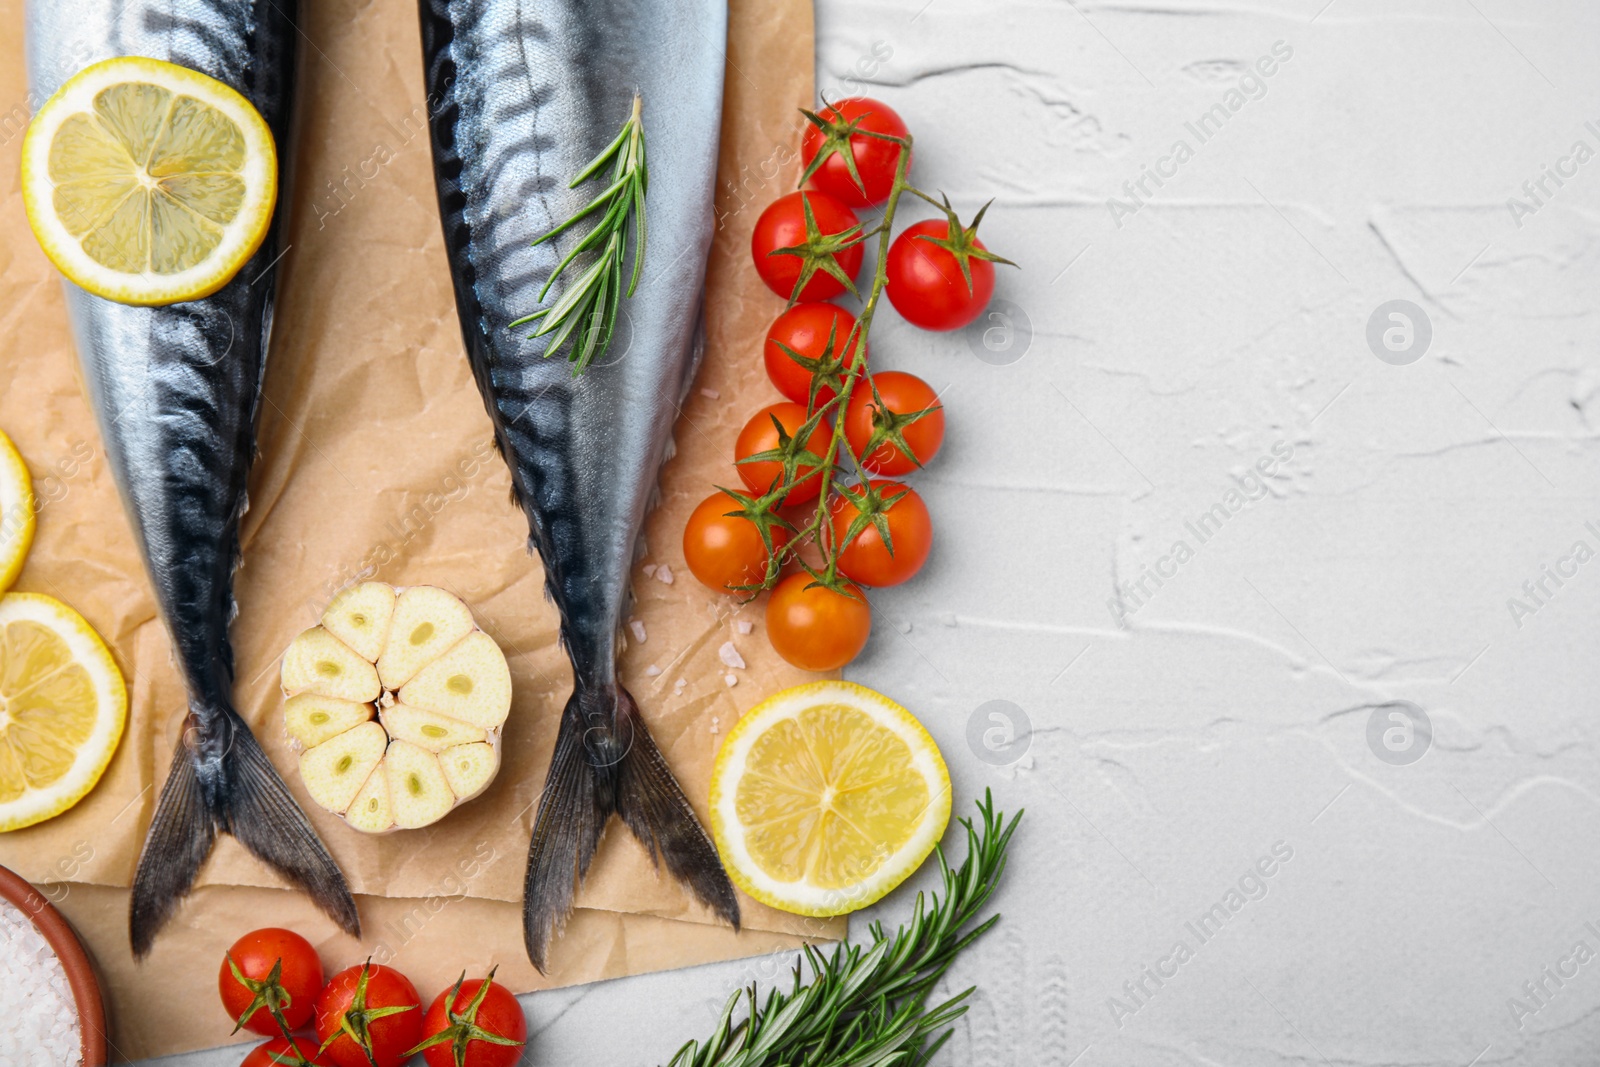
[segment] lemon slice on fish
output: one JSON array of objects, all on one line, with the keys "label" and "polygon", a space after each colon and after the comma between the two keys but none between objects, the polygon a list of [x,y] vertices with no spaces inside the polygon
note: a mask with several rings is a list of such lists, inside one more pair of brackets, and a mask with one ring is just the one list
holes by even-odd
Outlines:
[{"label": "lemon slice on fish", "polygon": [[128,304],[161,305],[205,297],[224,286],[259,248],[269,228],[277,192],[277,162],[272,132],[256,109],[236,91],[210,77],[170,63],[142,57],[122,57],[93,64],[64,83],[32,119],[22,145],[22,194],[29,223],[44,252],[67,278],[91,293]]},{"label": "lemon slice on fish", "polygon": [[724,742],[713,769],[710,808],[712,831],[721,856],[734,882],[761,903],[810,917],[844,914],[872,904],[906,879],[932,851],[948,825],[951,803],[948,770],[931,736],[907,710],[872,689],[842,681],[823,681],[782,690],[744,715]]},{"label": "lemon slice on fish", "polygon": [[4,592],[13,582],[22,568],[33,539],[35,527],[35,502],[30,475],[24,461],[6,434],[0,430],[0,592]]},{"label": "lemon slice on fish", "polygon": [[107,767],[123,733],[127,711],[127,690],[108,648],[91,626],[76,611],[50,597],[29,593],[9,593],[0,598],[0,831],[14,830],[48,819],[72,807],[95,785]]}]

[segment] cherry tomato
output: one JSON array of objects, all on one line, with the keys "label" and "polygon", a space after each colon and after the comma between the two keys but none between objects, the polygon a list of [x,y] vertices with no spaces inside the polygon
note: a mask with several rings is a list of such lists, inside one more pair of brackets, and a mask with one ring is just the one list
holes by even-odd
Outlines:
[{"label": "cherry tomato", "polygon": [[772,590],[765,612],[765,620],[771,645],[787,662],[804,670],[822,672],[837,669],[852,661],[866,644],[871,628],[871,611],[859,588],[849,585],[850,597],[819,585],[807,589],[814,580],[809,574],[799,573],[785,578]]},{"label": "cherry tomato", "polygon": [[[264,928],[246,934],[233,944],[219,967],[218,985],[222,1003],[230,1018],[239,1023],[247,1010],[250,1015],[242,1020],[243,1029],[263,1035],[280,1034],[279,1028],[267,1005],[276,1001],[290,1030],[301,1028],[311,1017],[315,999],[323,983],[323,967],[314,947],[300,934],[281,928]],[[270,988],[267,979],[281,959],[276,989]]]},{"label": "cherry tomato", "polygon": [[[759,583],[766,574],[769,555],[755,524],[743,516],[726,514],[740,506],[725,494],[717,492],[697,506],[686,523],[683,540],[684,555],[690,571],[705,585],[720,592],[736,591],[732,587]],[[775,551],[789,540],[789,530],[774,525],[771,532]]]},{"label": "cherry tomato", "polygon": [[841,545],[838,557],[838,569],[852,580],[874,587],[897,585],[909,579],[925,564],[931,548],[933,535],[931,520],[926,506],[916,491],[891,480],[880,479],[871,481],[871,487],[887,496],[902,493],[884,512],[893,546],[892,555],[875,524],[869,524],[846,544],[845,539],[851,525],[860,511],[855,502],[843,496],[835,499],[832,515],[835,543]]},{"label": "cherry tomato", "polygon": [[[903,475],[919,469],[918,460],[924,466],[940,450],[944,435],[944,413],[932,388],[922,379],[905,372],[887,371],[873,375],[871,383],[860,381],[855,388],[844,414],[846,438],[853,452],[861,458],[863,467],[876,474]],[[878,423],[898,433],[912,451],[910,456],[890,439],[885,440],[868,455],[862,454],[874,434],[875,416]],[[931,408],[935,409],[913,421],[903,422],[903,418]],[[878,407],[873,395],[874,385],[883,407]]]},{"label": "cherry tomato", "polygon": [[[459,982],[458,988],[440,993],[429,1007],[423,1022],[423,1043],[436,1039],[438,1043],[429,1045],[422,1051],[428,1067],[458,1067],[453,1048],[459,1040],[464,1053],[460,1067],[512,1067],[520,1062],[527,1037],[526,1019],[520,1005],[510,991],[491,979]],[[481,1039],[484,1034],[513,1041],[515,1045],[504,1045]],[[487,988],[477,1005],[472,1003],[486,984]]]},{"label": "cherry tomato", "polygon": [[[778,434],[773,422],[774,417],[791,438],[807,419],[805,406],[791,402],[772,404],[760,410],[749,420],[738,436],[736,443],[736,459],[740,460],[779,448]],[[783,464],[777,460],[765,460],[752,463],[739,463],[736,470],[751,493],[764,494],[769,491],[783,475]],[[805,502],[816,498],[820,490],[820,467],[812,467],[808,474],[804,468],[796,468],[796,484],[786,493],[782,503],[786,505]],[[830,430],[825,424],[819,424],[805,440],[801,446],[821,460],[827,450]]]},{"label": "cherry tomato", "polygon": [[[841,151],[833,151],[809,179],[813,186],[836,197],[847,205],[858,207],[870,206],[886,200],[891,192],[901,147],[893,143],[855,133],[849,137],[849,146],[862,186],[856,185]],[[842,100],[818,113],[826,121],[847,123],[860,119],[857,129],[903,138],[909,135],[907,127],[898,114],[885,103],[872,98],[856,97]],[[828,138],[820,128],[808,123],[801,143],[804,166],[808,169]]]},{"label": "cherry tomato", "polygon": [[[848,311],[831,303],[801,303],[785,311],[769,329],[764,347],[764,361],[769,378],[780,393],[796,404],[808,404],[813,374],[788,355],[781,346],[785,346],[808,360],[823,360],[847,368],[853,355],[854,341],[850,336],[857,319]],[[825,386],[818,390],[817,402],[820,407],[838,394],[832,386]],[[830,333],[833,339],[832,357],[828,360]]]},{"label": "cherry tomato", "polygon": [[286,1039],[280,1036],[260,1045],[250,1052],[241,1063],[240,1067],[298,1067],[302,1059],[316,1067],[331,1067],[332,1061],[319,1057],[317,1043],[309,1038],[294,1037],[294,1052]]},{"label": "cherry tomato", "polygon": [[[350,967],[334,976],[316,999],[315,1029],[319,1044],[326,1043],[336,1034],[340,1035],[325,1048],[324,1056],[338,1067],[372,1067],[366,1052],[354,1037],[366,1019],[372,1061],[378,1067],[397,1067],[408,1059],[407,1054],[420,1040],[423,1011],[415,987],[403,974],[385,965],[368,963]],[[392,1006],[407,1009],[372,1020],[370,1013]]]},{"label": "cherry tomato", "polygon": [[[774,252],[779,249],[811,244],[817,255],[831,255],[848,278],[854,280],[862,265],[863,247],[859,241],[842,249],[835,247],[839,242],[831,237],[858,225],[858,219],[849,207],[826,193],[809,190],[786,194],[768,206],[757,220],[752,236],[752,252],[758,274],[772,291],[785,298],[790,298],[802,273],[804,256]],[[798,295],[800,301],[821,301],[845,293],[848,287],[819,267]],[[810,203],[818,234],[808,239],[804,203]]]},{"label": "cherry tomato", "polygon": [[[886,292],[892,304],[906,320],[921,328],[942,331],[958,329],[974,321],[989,303],[994,291],[995,272],[993,263],[974,257],[967,257],[972,281],[970,289],[962,273],[957,257],[946,249],[918,237],[926,236],[941,240],[949,239],[949,224],[946,219],[916,222],[894,239],[888,254]],[[987,251],[981,240],[971,237],[972,246],[981,251]]]}]

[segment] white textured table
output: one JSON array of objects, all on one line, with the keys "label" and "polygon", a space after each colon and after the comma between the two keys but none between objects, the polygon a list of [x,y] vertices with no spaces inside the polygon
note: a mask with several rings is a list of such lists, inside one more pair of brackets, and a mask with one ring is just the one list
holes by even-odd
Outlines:
[{"label": "white textured table", "polygon": [[[918,581],[880,594],[877,634],[850,675],[911,705],[945,748],[963,805],[986,786],[1029,812],[1000,901],[1006,920],[952,975],[982,988],[943,1060],[955,1064],[1197,1065],[1593,1063],[1600,1023],[1600,785],[1595,718],[1600,662],[1600,484],[1596,281],[1600,281],[1600,8],[1583,0],[1262,0],[992,4],[969,0],[866,4],[826,0],[819,6],[819,84],[836,92],[869,91],[900,108],[918,137],[917,180],[948,191],[965,213],[996,196],[984,235],[1025,270],[1003,272],[1000,296],[1020,313],[1010,348],[914,333],[888,312],[874,349],[879,366],[912,369],[948,392],[947,450],[919,482],[939,523],[935,557]],[[632,979],[531,997],[532,1063],[652,1064],[709,1027],[729,990],[787,965],[770,959]],[[1021,709],[1034,729],[1006,746],[1001,711]],[[164,1060],[196,1067],[237,1063],[238,1050]],[[900,893],[871,915],[897,922],[908,904]]]}]

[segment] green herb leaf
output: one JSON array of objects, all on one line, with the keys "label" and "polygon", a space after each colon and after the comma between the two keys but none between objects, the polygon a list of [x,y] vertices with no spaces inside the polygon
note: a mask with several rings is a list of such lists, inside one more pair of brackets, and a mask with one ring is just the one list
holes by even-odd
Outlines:
[{"label": "green herb leaf", "polygon": [[960,868],[952,870],[937,851],[944,889],[929,900],[919,892],[910,921],[890,936],[879,923],[872,926],[870,946],[840,944],[827,956],[809,945],[803,950],[811,977],[797,964],[790,989],[774,989],[761,1001],[755,984],[732,995],[709,1037],[683,1045],[667,1067],[845,1067],[925,1064],[950,1035],[949,1025],[965,1011],[972,988],[930,1007],[927,998],[960,951],[998,922],[997,914],[971,927],[1004,872],[1007,847],[1022,813],[1005,820],[986,790],[977,821],[963,819],[968,853]]},{"label": "green herb leaf", "polygon": [[[546,359],[566,346],[575,377],[606,352],[613,337],[622,298],[631,298],[638,285],[646,243],[645,205],[647,182],[641,96],[635,95],[631,115],[615,139],[569,183],[571,189],[598,176],[610,165],[608,186],[575,214],[534,242],[535,247],[556,237],[595,213],[602,213],[592,229],[566,254],[539,293],[540,303],[578,257],[593,253],[594,258],[553,305],[514,321],[507,328],[539,323],[528,339],[549,338],[544,351]],[[628,254],[630,228],[633,232],[631,274],[624,280],[624,264]]]}]

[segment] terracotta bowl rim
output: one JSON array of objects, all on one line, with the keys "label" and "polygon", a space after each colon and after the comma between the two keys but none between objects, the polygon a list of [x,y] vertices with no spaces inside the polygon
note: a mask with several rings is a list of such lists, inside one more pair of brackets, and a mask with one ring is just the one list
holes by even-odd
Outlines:
[{"label": "terracotta bowl rim", "polygon": [[30,918],[62,964],[78,1013],[84,1067],[102,1067],[108,1062],[105,1013],[101,990],[91,959],[72,927],[54,906],[28,882],[4,866],[0,866],[0,896],[13,904]]}]

